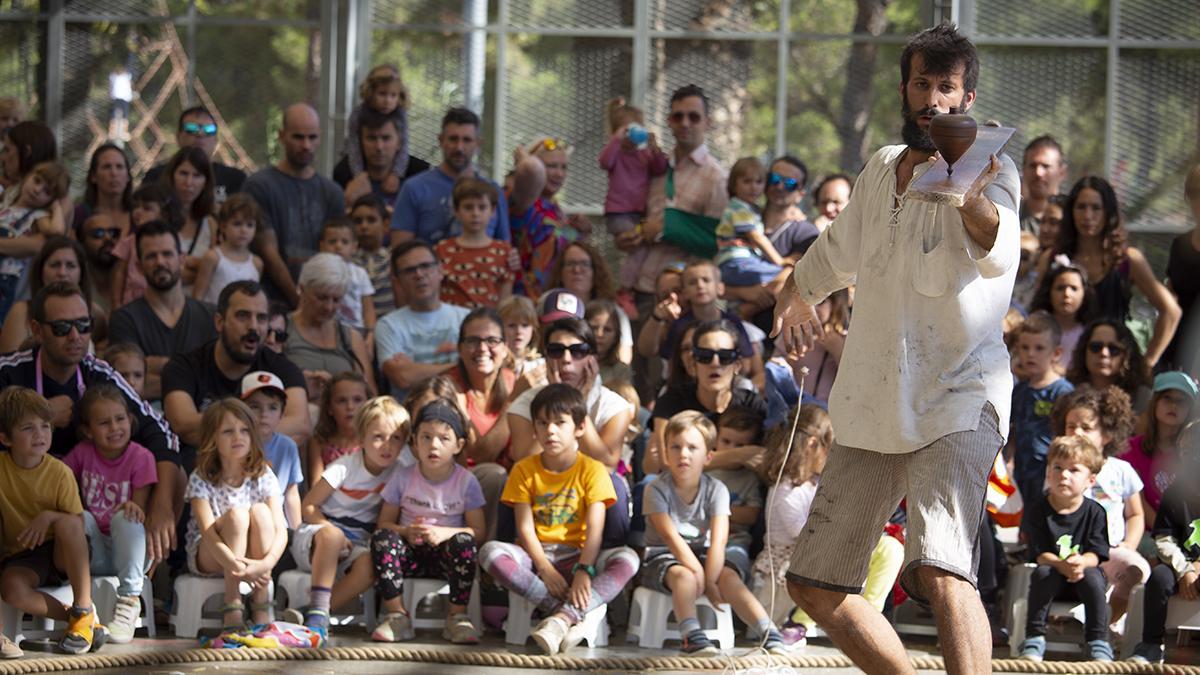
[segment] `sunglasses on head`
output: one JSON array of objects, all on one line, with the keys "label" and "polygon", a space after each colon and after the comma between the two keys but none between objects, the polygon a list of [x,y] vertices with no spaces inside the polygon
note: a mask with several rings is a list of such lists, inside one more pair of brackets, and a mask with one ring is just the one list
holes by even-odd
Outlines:
[{"label": "sunglasses on head", "polygon": [[1126,350],[1124,346],[1118,343],[1109,343],[1097,340],[1089,342],[1087,346],[1089,351],[1094,354],[1100,354],[1106,347],[1111,356],[1122,356]]},{"label": "sunglasses on head", "polygon": [[739,357],[737,349],[713,349],[698,347],[692,347],[692,355],[697,363],[706,364],[710,364],[715,356],[721,366],[725,366],[730,365],[737,361]]},{"label": "sunglasses on head", "polygon": [[56,337],[64,337],[68,335],[73,327],[80,335],[90,334],[92,327],[92,319],[88,317],[70,320],[72,319],[57,320],[48,322],[52,333]]},{"label": "sunglasses on head", "polygon": [[675,111],[670,114],[671,121],[678,123],[684,121],[685,118],[693,124],[697,124],[701,122],[703,118],[702,114],[696,111]]},{"label": "sunglasses on head", "polygon": [[799,183],[797,179],[782,176],[774,172],[768,173],[766,182],[768,186],[773,186],[782,184],[785,191],[792,192],[800,188]]},{"label": "sunglasses on head", "polygon": [[217,134],[218,128],[215,123],[200,124],[195,122],[185,122],[182,126],[182,131],[194,136],[202,136],[211,137]]},{"label": "sunglasses on head", "polygon": [[562,359],[569,350],[573,359],[579,359],[588,356],[591,352],[590,346],[586,343],[577,343],[569,345],[558,343],[550,343],[546,345],[547,357],[554,359]]},{"label": "sunglasses on head", "polygon": [[564,140],[552,138],[547,138],[540,143],[541,147],[547,151],[552,152],[558,150],[567,150],[568,144]]}]

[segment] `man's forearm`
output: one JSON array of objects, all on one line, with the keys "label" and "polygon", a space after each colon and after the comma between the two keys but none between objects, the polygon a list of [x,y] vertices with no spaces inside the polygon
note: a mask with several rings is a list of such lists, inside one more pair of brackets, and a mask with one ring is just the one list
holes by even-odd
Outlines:
[{"label": "man's forearm", "polygon": [[983,195],[979,195],[966,203],[958,209],[967,232],[971,239],[985,251],[990,251],[995,244],[1000,222],[998,209],[992,201]]}]

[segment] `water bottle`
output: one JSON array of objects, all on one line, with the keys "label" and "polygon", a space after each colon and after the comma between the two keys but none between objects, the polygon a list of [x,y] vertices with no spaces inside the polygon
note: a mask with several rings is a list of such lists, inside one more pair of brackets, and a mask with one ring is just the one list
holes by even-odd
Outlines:
[{"label": "water bottle", "polygon": [[649,131],[644,127],[637,124],[631,124],[627,129],[626,135],[629,141],[635,145],[639,150],[647,148],[649,137]]}]

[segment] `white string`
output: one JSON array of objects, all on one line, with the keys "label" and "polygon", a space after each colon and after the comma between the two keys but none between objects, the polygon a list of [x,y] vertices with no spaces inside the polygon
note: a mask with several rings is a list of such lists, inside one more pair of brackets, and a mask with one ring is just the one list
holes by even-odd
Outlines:
[{"label": "white string", "polygon": [[[771,513],[773,501],[770,497],[776,495],[793,446],[800,416],[800,410],[803,400],[805,380],[809,372],[807,367],[801,366],[800,371],[800,380],[799,384],[800,398],[797,404],[791,430],[784,451],[784,455],[772,490],[767,498],[764,543],[763,551],[767,555],[769,567],[770,601],[768,611],[768,619],[773,623],[777,584],[773,552],[770,548]],[[744,672],[748,675],[773,672],[779,673],[792,672],[790,668],[774,662],[774,655],[765,649],[767,632],[760,636],[758,645],[741,654],[738,658],[754,655],[761,652],[767,656],[768,664],[765,668],[755,667],[743,671],[731,655],[724,654],[727,661],[726,667],[721,671],[721,675],[729,673],[738,674]]]}]

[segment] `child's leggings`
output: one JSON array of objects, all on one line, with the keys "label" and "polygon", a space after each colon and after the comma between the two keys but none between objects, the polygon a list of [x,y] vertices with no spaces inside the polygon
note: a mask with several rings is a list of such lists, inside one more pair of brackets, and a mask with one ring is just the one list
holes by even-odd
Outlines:
[{"label": "child's leggings", "polygon": [[1069,587],[1085,607],[1085,641],[1108,640],[1109,622],[1109,609],[1106,594],[1107,581],[1099,567],[1086,568],[1082,579],[1077,582],[1069,582],[1057,569],[1040,563],[1033,572],[1030,582],[1028,601],[1028,614],[1026,630],[1026,637],[1045,636],[1048,613],[1053,600]]},{"label": "child's leggings", "polygon": [[1154,567],[1145,584],[1145,593],[1144,616],[1142,642],[1152,645],[1163,645],[1166,630],[1167,612],[1169,598],[1178,592],[1179,586],[1174,570],[1168,565],[1162,564]]},{"label": "child's leggings", "polygon": [[[545,616],[560,610],[573,623],[579,622],[587,612],[611,601],[635,575],[640,564],[637,554],[628,547],[602,549],[595,564],[597,574],[592,583],[590,604],[582,611],[552,596],[543,582],[534,572],[532,559],[521,546],[492,540],[480,549],[480,565],[504,588],[517,593],[538,607]],[[563,576],[569,586],[573,579],[571,568],[579,560],[580,550],[569,546],[551,545],[544,549],[552,564]]]},{"label": "child's leggings", "polygon": [[371,552],[376,575],[376,589],[383,600],[391,600],[402,595],[402,586],[404,578],[423,578],[446,579],[449,583],[449,604],[467,605],[476,573],[476,545],[473,535],[466,533],[459,533],[435,546],[428,544],[412,545],[393,530],[383,528],[376,531],[371,539]]}]

